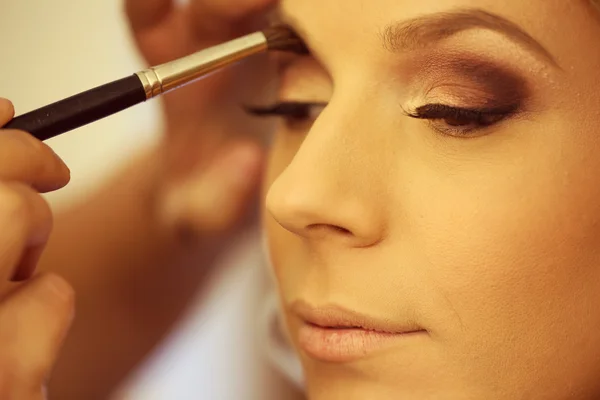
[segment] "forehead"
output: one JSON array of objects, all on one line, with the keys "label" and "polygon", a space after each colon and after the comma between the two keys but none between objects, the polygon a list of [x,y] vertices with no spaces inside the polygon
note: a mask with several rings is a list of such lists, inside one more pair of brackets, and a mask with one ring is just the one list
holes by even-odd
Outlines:
[{"label": "forehead", "polygon": [[552,19],[554,22],[568,16],[570,10],[588,8],[583,6],[588,0],[529,0],[525,2],[520,0],[504,0],[500,2],[493,0],[356,0],[281,0],[279,5],[282,9],[298,16],[303,19],[313,19],[323,23],[343,20],[348,25],[365,24],[378,24],[390,21],[411,18],[425,14],[468,8],[476,8],[502,15],[527,25],[539,25],[540,20]]},{"label": "forehead", "polygon": [[495,0],[328,0],[281,0],[281,12],[290,17],[294,25],[304,32],[312,48],[324,58],[339,58],[352,53],[357,55],[366,54],[381,46],[381,34],[389,25],[430,14],[467,9],[478,9],[501,16],[518,25],[550,51],[558,60],[568,58],[575,50],[588,51],[587,46],[595,46],[597,36],[585,35],[590,29],[589,24],[595,20],[589,17],[590,7],[586,5],[587,0],[504,0],[500,2]]}]

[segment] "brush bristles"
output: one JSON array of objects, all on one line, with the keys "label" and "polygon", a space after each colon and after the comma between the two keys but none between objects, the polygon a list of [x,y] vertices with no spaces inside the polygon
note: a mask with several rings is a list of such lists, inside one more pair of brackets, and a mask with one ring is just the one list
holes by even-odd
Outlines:
[{"label": "brush bristles", "polygon": [[308,54],[309,50],[301,38],[290,28],[286,26],[276,26],[265,29],[263,32],[267,40],[268,46],[270,50],[291,51],[300,54]]}]

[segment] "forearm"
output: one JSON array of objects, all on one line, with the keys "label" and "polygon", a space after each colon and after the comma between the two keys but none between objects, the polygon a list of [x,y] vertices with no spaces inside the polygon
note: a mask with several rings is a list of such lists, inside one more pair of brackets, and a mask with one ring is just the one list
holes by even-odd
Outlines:
[{"label": "forearm", "polygon": [[158,174],[147,168],[157,162],[150,157],[138,162],[97,194],[91,201],[56,217],[54,233],[41,265],[42,269],[58,272],[74,286],[77,294],[77,316],[53,376],[49,391],[58,398],[106,399],[108,394],[165,334],[177,319],[204,279],[207,271],[206,254],[203,255],[203,265],[194,264],[195,254],[205,249],[193,249],[186,245],[161,223],[156,209]]}]

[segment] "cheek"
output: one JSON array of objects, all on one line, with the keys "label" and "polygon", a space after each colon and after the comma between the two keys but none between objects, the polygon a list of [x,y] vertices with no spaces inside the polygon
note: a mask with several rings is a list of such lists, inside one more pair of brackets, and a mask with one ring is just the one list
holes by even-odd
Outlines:
[{"label": "cheek", "polygon": [[[412,168],[402,167],[411,175],[410,188],[398,193],[398,199],[406,205],[403,214],[409,216],[407,237],[417,246],[428,268],[425,272],[458,297],[467,296],[479,288],[496,292],[504,300],[510,299],[516,288],[522,287],[526,298],[533,294],[531,290],[538,286],[546,291],[562,291],[564,286],[578,280],[596,288],[596,281],[586,282],[590,275],[600,273],[600,266],[595,263],[600,251],[600,180],[594,172],[600,168],[600,148],[595,133],[557,120],[548,125],[555,126],[554,130],[545,129],[541,132],[523,131],[510,138],[510,143],[494,143],[494,150],[482,155],[456,155],[442,159],[411,160]],[[584,131],[575,139],[573,132]],[[400,226],[396,230],[401,233],[404,227]]]},{"label": "cheek", "polygon": [[[449,302],[445,313],[452,314],[460,321],[460,327],[438,324],[436,333],[449,351],[459,354],[455,359],[467,365],[482,367],[486,363],[503,362],[549,372],[566,370],[567,360],[571,360],[573,371],[580,370],[590,357],[600,356],[600,341],[590,338],[590,333],[600,329],[600,314],[595,310],[600,298],[600,186],[595,174],[588,173],[600,169],[600,157],[595,141],[591,140],[585,144],[557,140],[552,144],[535,146],[520,142],[521,150],[528,153],[527,157],[520,157],[518,163],[511,163],[503,153],[503,163],[466,161],[454,171],[460,173],[445,175],[434,169],[424,169],[421,179],[414,181],[412,191],[419,196],[407,197],[409,237],[421,259],[421,275],[431,290],[441,293]],[[543,132],[556,138],[571,136],[572,130],[565,127],[562,132]],[[477,372],[471,369],[470,374],[475,380]]]},{"label": "cheek", "polygon": [[[542,198],[533,207],[527,200],[502,197],[507,203],[498,204],[499,196],[493,196],[493,192],[484,195],[479,192],[479,200],[490,202],[483,205],[470,203],[468,199],[446,196],[445,201],[466,208],[458,215],[443,207],[432,207],[426,221],[415,240],[424,256],[422,276],[431,280],[431,284],[442,290],[459,313],[465,324],[480,327],[483,320],[487,326],[499,326],[545,323],[558,316],[566,317],[586,299],[597,299],[600,292],[600,267],[597,250],[600,244],[600,228],[597,223],[600,216],[595,204],[583,204],[566,200]],[[588,208],[594,215],[592,220],[581,220],[578,206]]]}]

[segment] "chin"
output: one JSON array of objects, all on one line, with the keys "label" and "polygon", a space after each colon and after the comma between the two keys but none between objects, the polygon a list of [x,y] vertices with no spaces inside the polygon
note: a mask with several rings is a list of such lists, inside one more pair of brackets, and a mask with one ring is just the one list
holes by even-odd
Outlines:
[{"label": "chin", "polygon": [[385,352],[349,362],[325,362],[311,357],[302,350],[298,351],[303,365],[308,396],[309,400],[403,400],[424,400],[467,399],[480,400],[489,398],[480,392],[476,394],[465,392],[464,381],[450,375],[434,346],[424,338],[420,338],[409,346],[400,345]]},{"label": "chin", "polygon": [[358,376],[327,381],[317,378],[307,380],[307,395],[309,400],[482,400],[491,398],[481,393],[477,394],[473,393],[467,393],[464,388],[456,387],[458,388],[441,387],[437,386],[434,375],[427,385],[420,387],[415,387],[411,385],[407,387],[399,384],[388,384],[374,379],[365,380]]}]

